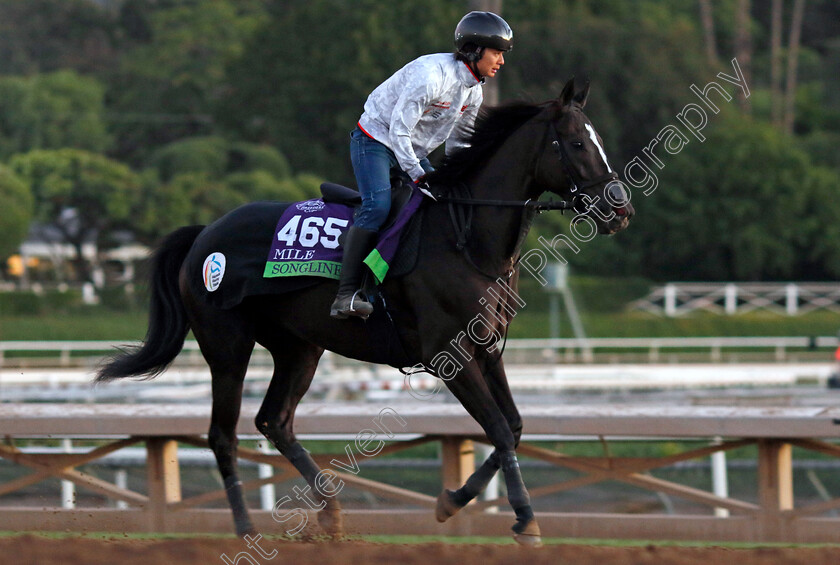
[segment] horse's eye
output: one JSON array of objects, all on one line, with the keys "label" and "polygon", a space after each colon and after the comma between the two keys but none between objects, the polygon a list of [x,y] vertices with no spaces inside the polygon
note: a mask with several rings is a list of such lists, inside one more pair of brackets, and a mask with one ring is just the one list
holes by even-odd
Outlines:
[{"label": "horse's eye", "polygon": [[571,142],[571,144],[574,148],[579,149],[583,148],[584,145],[583,142],[577,141],[575,142]]}]

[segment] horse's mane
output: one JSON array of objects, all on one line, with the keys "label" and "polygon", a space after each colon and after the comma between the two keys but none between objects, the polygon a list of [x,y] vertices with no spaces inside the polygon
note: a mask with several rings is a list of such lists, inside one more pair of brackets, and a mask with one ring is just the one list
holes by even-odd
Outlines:
[{"label": "horse's mane", "polygon": [[506,139],[523,124],[538,114],[545,105],[518,101],[498,106],[481,109],[467,141],[470,145],[446,156],[435,171],[427,175],[426,179],[430,184],[448,186],[452,186],[462,181],[490,158]]}]

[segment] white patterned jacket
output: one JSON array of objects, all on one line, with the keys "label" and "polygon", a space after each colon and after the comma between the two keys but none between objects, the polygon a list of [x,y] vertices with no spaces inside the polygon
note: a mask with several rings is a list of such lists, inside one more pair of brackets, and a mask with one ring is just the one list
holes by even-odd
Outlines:
[{"label": "white patterned jacket", "polygon": [[415,181],[425,174],[419,162],[446,141],[446,154],[466,145],[465,140],[474,124],[478,110],[483,100],[482,83],[465,63],[457,60],[452,52],[421,56],[410,62],[380,85],[369,95],[358,126],[369,136],[390,148],[394,153],[402,169]]}]

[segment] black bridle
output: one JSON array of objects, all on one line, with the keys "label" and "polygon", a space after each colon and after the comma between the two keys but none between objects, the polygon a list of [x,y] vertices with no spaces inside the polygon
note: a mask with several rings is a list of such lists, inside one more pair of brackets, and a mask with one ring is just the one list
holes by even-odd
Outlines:
[{"label": "black bridle", "polygon": [[[479,206],[514,208],[521,208],[523,214],[519,237],[511,258],[511,267],[508,271],[508,277],[512,276],[520,250],[535,215],[542,212],[552,210],[574,210],[582,213],[586,211],[587,204],[582,196],[582,190],[598,184],[611,182],[619,179],[617,173],[609,172],[595,179],[589,180],[583,179],[575,169],[555,127],[550,127],[555,139],[551,144],[569,180],[569,189],[572,196],[571,200],[557,200],[545,201],[528,199],[523,200],[477,199],[472,197],[469,187],[463,183],[451,188],[453,192],[458,191],[460,195],[433,195],[435,202],[448,204],[450,216],[457,240],[456,247],[477,272],[494,280],[498,275],[487,273],[480,268],[471,257],[467,245],[471,229],[474,207]],[[540,159],[535,164],[535,178]],[[427,194],[432,195],[430,190],[423,190]]]},{"label": "black bridle", "polygon": [[581,200],[580,195],[582,190],[600,184],[605,184],[619,179],[617,172],[609,172],[594,179],[587,180],[582,178],[572,164],[568,153],[556,128],[552,127],[551,129],[555,139],[550,143],[569,180],[569,190],[572,195],[572,200],[546,201],[528,199],[523,201],[516,201],[493,199],[477,199],[470,196],[455,196],[443,195],[435,196],[436,201],[452,204],[462,204],[476,206],[509,207],[522,208],[539,212],[554,210],[575,210],[580,211]]},{"label": "black bridle", "polygon": [[609,172],[599,177],[589,180],[582,179],[579,174],[572,165],[567,151],[556,129],[552,128],[555,138],[551,143],[551,145],[558,157],[570,181],[570,192],[575,195],[579,195],[579,191],[602,183],[608,183],[619,179],[618,174],[614,172]]}]

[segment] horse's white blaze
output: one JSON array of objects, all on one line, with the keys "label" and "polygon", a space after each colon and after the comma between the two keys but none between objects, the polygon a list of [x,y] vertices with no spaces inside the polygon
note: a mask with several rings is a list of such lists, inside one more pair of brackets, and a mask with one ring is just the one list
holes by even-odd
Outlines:
[{"label": "horse's white blaze", "polygon": [[609,173],[613,172],[607,160],[605,152],[598,141],[597,136],[593,127],[589,124],[585,124],[585,127],[589,133],[589,136],[597,148],[604,162],[607,167]]}]

